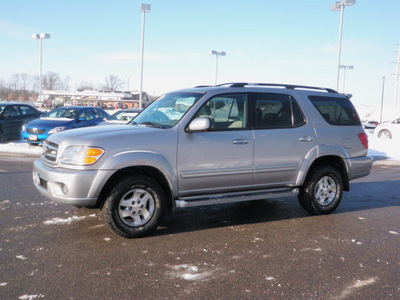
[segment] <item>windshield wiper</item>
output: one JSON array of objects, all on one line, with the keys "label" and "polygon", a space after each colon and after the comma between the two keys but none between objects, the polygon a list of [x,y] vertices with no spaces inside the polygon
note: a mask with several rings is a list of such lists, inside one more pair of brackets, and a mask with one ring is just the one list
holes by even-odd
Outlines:
[{"label": "windshield wiper", "polygon": [[163,129],[168,127],[157,123],[156,123],[148,121],[144,122],[143,122],[139,124],[136,125],[140,125],[148,126],[152,127],[161,128]]}]

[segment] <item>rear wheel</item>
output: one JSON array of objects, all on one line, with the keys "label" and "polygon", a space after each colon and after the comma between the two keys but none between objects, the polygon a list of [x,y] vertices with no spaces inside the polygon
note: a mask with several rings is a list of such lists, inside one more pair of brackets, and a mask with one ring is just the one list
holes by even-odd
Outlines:
[{"label": "rear wheel", "polygon": [[163,190],[157,182],[146,176],[133,176],[124,179],[112,188],[103,206],[102,213],[106,223],[112,231],[123,237],[130,238],[142,237],[151,233],[157,228],[163,217],[165,212],[165,203]]},{"label": "rear wheel", "polygon": [[378,135],[379,138],[386,139],[392,139],[392,136],[390,131],[385,129],[385,130],[380,131]]},{"label": "rear wheel", "polygon": [[343,181],[341,175],[335,168],[328,166],[322,166],[313,170],[306,180],[303,187],[300,190],[298,197],[299,202],[302,207],[310,213],[315,215],[328,214],[334,211],[340,203],[343,193]]}]

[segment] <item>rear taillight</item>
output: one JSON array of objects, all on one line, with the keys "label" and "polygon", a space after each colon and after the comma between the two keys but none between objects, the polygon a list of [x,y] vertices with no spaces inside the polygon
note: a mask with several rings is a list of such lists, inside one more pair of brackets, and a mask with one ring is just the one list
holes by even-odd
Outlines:
[{"label": "rear taillight", "polygon": [[358,134],[359,139],[366,150],[367,148],[368,150],[368,138],[367,134],[363,133],[359,133],[361,134]]}]

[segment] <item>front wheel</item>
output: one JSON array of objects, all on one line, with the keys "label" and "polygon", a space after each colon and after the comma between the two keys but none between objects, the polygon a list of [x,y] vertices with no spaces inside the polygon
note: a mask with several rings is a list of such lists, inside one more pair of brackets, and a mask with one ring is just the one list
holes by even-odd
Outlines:
[{"label": "front wheel", "polygon": [[302,207],[310,213],[315,215],[328,214],[334,211],[340,203],[343,193],[343,181],[340,173],[335,168],[328,166],[322,166],[313,170],[311,174],[307,178],[303,186],[300,190],[298,197],[299,202]]},{"label": "front wheel", "polygon": [[102,214],[106,223],[112,231],[123,237],[130,238],[135,238],[147,235],[154,231],[160,223],[165,213],[165,199],[163,191],[159,184],[152,179],[146,176],[133,176],[124,179],[120,182],[110,191],[102,209]]}]

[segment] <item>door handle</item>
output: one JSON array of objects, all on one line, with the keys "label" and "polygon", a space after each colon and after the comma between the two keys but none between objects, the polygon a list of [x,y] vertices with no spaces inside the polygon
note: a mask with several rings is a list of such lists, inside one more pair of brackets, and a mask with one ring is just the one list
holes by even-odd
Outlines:
[{"label": "door handle", "polygon": [[313,137],[307,136],[308,137],[303,137],[299,138],[299,141],[306,142],[312,142],[314,140]]},{"label": "door handle", "polygon": [[232,141],[234,143],[232,144],[239,145],[247,144],[250,142],[246,139],[236,139]]}]

